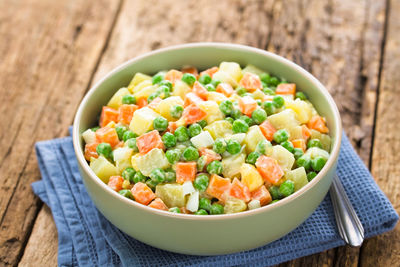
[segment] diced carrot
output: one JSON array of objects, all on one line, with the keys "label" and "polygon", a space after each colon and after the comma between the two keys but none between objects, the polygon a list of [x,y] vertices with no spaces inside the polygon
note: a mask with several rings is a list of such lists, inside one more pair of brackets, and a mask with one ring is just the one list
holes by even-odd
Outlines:
[{"label": "diced carrot", "polygon": [[162,200],[163,199],[157,198],[155,198],[148,206],[153,208],[162,210],[167,211],[168,209],[168,208]]},{"label": "diced carrot", "polygon": [[205,148],[201,148],[199,149],[200,155],[205,157],[205,166],[206,166],[213,161],[218,161],[222,159],[221,155],[220,155],[214,151],[210,149]]},{"label": "diced carrot", "polygon": [[175,131],[178,127],[177,123],[172,121],[171,120],[168,124],[167,132],[168,130],[170,133],[174,133]]},{"label": "diced carrot", "polygon": [[147,106],[148,102],[147,103],[147,98],[145,97],[139,97],[138,99],[137,97],[136,103],[140,109],[141,108]]},{"label": "diced carrot", "polygon": [[103,106],[100,118],[100,122],[99,123],[102,128],[112,121],[114,122],[118,122],[118,118],[119,112],[116,110],[112,108],[105,106]]},{"label": "diced carrot", "polygon": [[210,179],[209,185],[206,190],[206,193],[220,200],[225,201],[226,198],[229,192],[231,186],[231,182],[229,178],[224,178],[218,175],[214,174],[213,174]]},{"label": "diced carrot", "polygon": [[125,147],[124,146],[124,141],[120,141],[118,144],[113,147],[114,149],[119,148]]},{"label": "diced carrot", "polygon": [[323,119],[321,116],[316,115],[312,117],[307,124],[307,126],[308,128],[316,130],[322,133],[328,133],[329,131],[325,123],[324,117]]},{"label": "diced carrot", "polygon": [[272,141],[273,140],[273,136],[276,131],[276,130],[269,121],[266,120],[259,126],[261,131],[265,137],[268,141]]},{"label": "diced carrot", "polygon": [[115,129],[116,128],[104,127],[99,129],[95,132],[96,136],[96,139],[98,143],[109,143],[112,147],[116,146],[119,142],[118,135]]},{"label": "diced carrot", "polygon": [[255,200],[259,200],[261,205],[262,206],[266,205],[272,201],[272,198],[269,192],[264,185],[252,192],[251,193],[251,199]]},{"label": "diced carrot", "polygon": [[235,198],[240,199],[246,202],[250,201],[250,191],[248,187],[242,183],[236,178],[234,178],[230,188],[229,195]]},{"label": "diced carrot", "polygon": [[234,91],[231,85],[227,83],[222,83],[218,84],[218,85],[216,89],[216,91],[221,93],[228,97],[230,97],[234,92]]},{"label": "diced carrot", "polygon": [[195,77],[196,75],[196,79],[198,78],[199,74],[197,68],[191,66],[187,66],[183,68],[182,68],[181,72],[184,73],[189,73],[194,75]]},{"label": "diced carrot", "polygon": [[249,91],[252,92],[258,89],[262,90],[263,89],[261,81],[258,75],[247,72],[246,72],[241,79],[239,83],[239,84],[245,88]]},{"label": "diced carrot", "polygon": [[144,205],[148,205],[156,196],[152,190],[145,184],[141,182],[139,182],[135,184],[131,190],[131,192],[136,202],[140,203]]},{"label": "diced carrot", "polygon": [[206,70],[201,72],[200,75],[201,76],[205,74],[211,75],[209,76],[212,78],[214,74],[215,73],[220,69],[217,67],[211,67],[213,68],[206,69]]},{"label": "diced carrot", "polygon": [[196,162],[178,162],[176,165],[176,182],[181,184],[187,181],[194,181],[195,178],[197,165]]},{"label": "diced carrot", "polygon": [[197,94],[191,92],[187,94],[186,95],[184,103],[184,107],[186,107],[192,104],[196,104],[197,105],[202,102],[203,102],[203,98],[202,100]]},{"label": "diced carrot", "polygon": [[311,135],[311,132],[309,128],[307,126],[303,125],[302,126],[302,135],[306,142],[309,139]]},{"label": "diced carrot", "polygon": [[133,114],[139,107],[137,105],[129,104],[124,104],[120,106],[118,112],[119,112],[118,121],[124,124],[130,124],[131,120],[132,120]]},{"label": "diced carrot", "polygon": [[154,110],[155,110],[155,109],[162,100],[162,98],[158,97],[157,97],[154,99],[148,104],[148,107]]},{"label": "diced carrot", "polygon": [[136,144],[140,153],[144,154],[150,151],[155,148],[158,148],[163,149],[164,147],[161,137],[158,131],[157,130],[153,130],[140,136],[136,138]]},{"label": "diced carrot", "polygon": [[294,148],[299,148],[303,150],[304,153],[306,149],[306,143],[304,139],[298,139],[290,141],[292,142]]},{"label": "diced carrot", "polygon": [[255,166],[256,164],[257,169],[261,175],[264,179],[265,180],[270,182],[273,184],[277,184],[280,179],[284,174],[283,170],[282,169],[276,160],[273,158],[262,155],[257,160]]},{"label": "diced carrot", "polygon": [[256,109],[257,109],[258,105],[257,103],[252,97],[248,96],[244,96],[244,97],[239,98],[238,102],[240,111],[246,115],[249,116],[251,116],[253,111]]},{"label": "diced carrot", "polygon": [[181,213],[186,214],[192,214],[192,212],[187,209],[185,208],[187,207],[182,207],[180,208],[181,212]]},{"label": "diced carrot", "polygon": [[208,91],[207,90],[202,84],[197,81],[196,81],[193,86],[192,92],[199,97],[204,100],[207,100]]},{"label": "diced carrot", "polygon": [[176,81],[181,79],[183,75],[184,74],[180,71],[173,69],[169,71],[168,71],[165,76],[165,80],[168,80],[174,84]]},{"label": "diced carrot", "polygon": [[119,176],[111,176],[109,179],[108,186],[115,191],[119,192],[122,188],[122,185],[124,181],[123,177]]},{"label": "diced carrot", "polygon": [[95,143],[87,144],[85,146],[85,159],[89,162],[91,157],[98,158],[99,155],[98,155],[96,150],[97,146],[100,143],[94,142]]},{"label": "diced carrot", "polygon": [[296,84],[292,83],[282,83],[278,85],[275,92],[280,95],[295,95],[296,91]]},{"label": "diced carrot", "polygon": [[184,109],[182,116],[183,119],[185,120],[186,124],[192,124],[199,121],[203,120],[207,115],[207,113],[201,109],[196,105],[195,104],[191,104]]}]

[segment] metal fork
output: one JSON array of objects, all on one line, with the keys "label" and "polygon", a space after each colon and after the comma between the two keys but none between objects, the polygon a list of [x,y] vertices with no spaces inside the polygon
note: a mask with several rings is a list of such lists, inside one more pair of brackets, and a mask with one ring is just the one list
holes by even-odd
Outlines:
[{"label": "metal fork", "polygon": [[330,194],[334,209],[335,216],[336,222],[340,235],[344,241],[348,244],[353,247],[360,247],[363,242],[364,238],[364,230],[362,225],[356,213],[349,200],[342,184],[340,180],[336,174],[334,174],[332,185],[330,189]]}]

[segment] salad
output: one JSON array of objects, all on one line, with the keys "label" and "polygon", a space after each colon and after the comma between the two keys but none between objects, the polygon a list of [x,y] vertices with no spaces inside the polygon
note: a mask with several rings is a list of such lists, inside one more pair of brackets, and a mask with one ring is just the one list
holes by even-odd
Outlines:
[{"label": "salad", "polygon": [[152,76],[136,72],[128,86],[119,89],[102,109],[98,126],[81,133],[85,143],[85,157],[94,173],[111,188],[123,196],[144,205],[166,211],[199,215],[209,215],[235,213],[270,205],[292,194],[307,184],[321,171],[329,157],[331,141],[325,119],[321,117],[303,92],[296,90],[296,84],[271,75],[250,64],[244,68],[234,62],[223,62],[199,73],[194,67],[161,71]]}]

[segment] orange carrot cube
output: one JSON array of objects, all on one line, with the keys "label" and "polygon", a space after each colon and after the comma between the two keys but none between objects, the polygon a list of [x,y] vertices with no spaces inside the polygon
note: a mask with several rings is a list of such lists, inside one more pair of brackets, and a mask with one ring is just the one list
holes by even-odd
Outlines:
[{"label": "orange carrot cube", "polygon": [[272,141],[273,140],[273,136],[276,131],[276,129],[270,124],[268,120],[266,120],[259,126],[262,133],[268,141]]},{"label": "orange carrot cube", "polygon": [[131,104],[124,104],[120,106],[118,112],[119,112],[118,121],[124,124],[130,124],[131,120],[132,120],[133,114],[139,107],[137,105]]},{"label": "orange carrot cube", "polygon": [[136,138],[136,142],[138,149],[140,153],[144,154],[150,151],[155,148],[157,148],[164,149],[164,145],[162,141],[161,137],[158,131],[154,130],[152,131],[144,134]]},{"label": "orange carrot cube", "polygon": [[263,185],[256,190],[251,193],[251,199],[255,200],[259,200],[261,205],[262,206],[266,205],[272,201],[272,198],[269,192],[264,185]]},{"label": "orange carrot cube", "polygon": [[136,202],[140,203],[144,205],[148,205],[156,196],[152,190],[145,184],[141,182],[139,182],[135,184],[131,190],[131,192]]},{"label": "orange carrot cube", "polygon": [[195,76],[196,78],[197,79],[199,75],[197,68],[190,66],[185,66],[187,67],[182,68],[181,72],[184,73],[189,73]]},{"label": "orange carrot cube", "polygon": [[185,120],[186,124],[192,124],[199,121],[203,120],[207,115],[207,113],[201,109],[196,105],[195,104],[191,104],[184,109],[182,116],[183,119]]},{"label": "orange carrot cube", "polygon": [[326,125],[325,122],[324,118],[320,117],[322,116],[314,115],[307,124],[307,126],[308,128],[316,130],[322,133],[328,133],[329,131],[329,130]]},{"label": "orange carrot cube", "polygon": [[204,71],[200,73],[200,77],[201,76],[205,74],[207,74],[212,78],[214,74],[215,73],[220,69],[217,67],[213,67],[208,69],[207,69]]},{"label": "orange carrot cube", "polygon": [[140,108],[144,107],[148,105],[147,98],[145,97],[139,97],[138,99],[137,97],[136,103],[139,108]]},{"label": "orange carrot cube", "polygon": [[105,126],[112,121],[114,122],[118,122],[118,118],[119,112],[116,110],[112,108],[105,106],[103,106],[100,118],[100,126],[103,127]]},{"label": "orange carrot cube", "polygon": [[158,97],[157,97],[154,99],[148,104],[148,107],[154,110],[155,110],[155,109],[162,100],[162,98]]},{"label": "orange carrot cube", "polygon": [[244,96],[244,97],[239,98],[238,102],[240,111],[246,115],[251,117],[252,113],[258,106],[257,102],[252,97],[248,96]]},{"label": "orange carrot cube", "polygon": [[257,169],[263,178],[265,180],[273,184],[277,184],[278,182],[284,174],[283,170],[282,169],[276,160],[273,158],[262,155],[257,160],[255,166],[256,164]]},{"label": "orange carrot cube", "polygon": [[220,200],[225,201],[228,194],[231,186],[231,182],[229,178],[224,178],[218,175],[214,174],[213,174],[210,179],[209,185],[207,188],[206,193]]},{"label": "orange carrot cube", "polygon": [[294,148],[299,148],[303,150],[304,153],[306,149],[306,143],[304,139],[298,139],[290,141],[292,142]]},{"label": "orange carrot cube", "polygon": [[108,186],[115,191],[119,192],[122,188],[122,185],[124,181],[123,177],[119,176],[111,176],[109,179]]},{"label": "orange carrot cube", "polygon": [[173,70],[168,71],[165,76],[165,80],[167,80],[174,84],[176,81],[181,79],[183,75],[184,74],[180,71],[172,69]]},{"label": "orange carrot cube", "polygon": [[167,211],[168,209],[168,208],[162,200],[163,199],[157,198],[155,198],[148,206],[153,208],[162,210]]},{"label": "orange carrot cube", "polygon": [[248,91],[252,92],[258,89],[262,90],[263,89],[261,81],[258,75],[247,72],[243,75],[243,76],[239,83],[242,86],[248,90]]},{"label": "orange carrot cube", "polygon": [[280,95],[295,95],[296,91],[296,84],[292,83],[282,83],[278,85],[275,92]]},{"label": "orange carrot cube", "polygon": [[192,92],[203,100],[207,100],[208,91],[207,90],[202,84],[197,81],[196,81],[193,86]]},{"label": "orange carrot cube", "polygon": [[203,99],[201,98],[196,94],[192,92],[191,92],[187,94],[186,95],[184,103],[184,107],[186,107],[192,104],[198,105],[199,103],[203,102]]},{"label": "orange carrot cube", "polygon": [[197,165],[196,162],[178,162],[176,165],[176,182],[182,184],[187,181],[194,181],[197,169]]},{"label": "orange carrot cube", "polygon": [[229,195],[235,198],[240,199],[246,202],[250,201],[250,191],[248,187],[242,183],[236,178],[234,178],[230,188]]},{"label": "orange carrot cube", "polygon": [[221,93],[225,95],[226,97],[230,97],[234,92],[234,90],[230,84],[228,83],[222,83],[218,84],[218,85],[216,89],[216,91]]},{"label": "orange carrot cube", "polygon": [[96,141],[95,143],[87,144],[86,143],[84,151],[85,159],[89,162],[91,157],[96,158],[98,158],[99,155],[98,155],[96,150],[98,145],[98,144]]},{"label": "orange carrot cube", "polygon": [[97,141],[99,143],[109,143],[112,147],[116,146],[119,142],[118,135],[115,129],[116,128],[104,127],[99,129],[95,132]]}]

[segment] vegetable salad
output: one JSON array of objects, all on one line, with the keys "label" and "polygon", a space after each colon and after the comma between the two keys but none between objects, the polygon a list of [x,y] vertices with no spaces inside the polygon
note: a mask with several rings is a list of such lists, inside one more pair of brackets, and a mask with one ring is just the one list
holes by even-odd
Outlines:
[{"label": "vegetable salad", "polygon": [[242,68],[236,62],[224,62],[199,73],[195,67],[186,67],[180,70],[170,69],[151,76],[141,73],[136,73],[129,85],[118,90],[102,109],[98,127],[87,130],[81,134],[85,142],[85,157],[94,173],[111,188],[123,196],[144,205],[166,211],[202,215],[233,213],[254,209],[271,204],[291,195],[312,180],[323,168],[329,157],[331,141],[325,119],[319,115],[304,93],[296,90],[296,84],[271,75],[251,65]]}]

